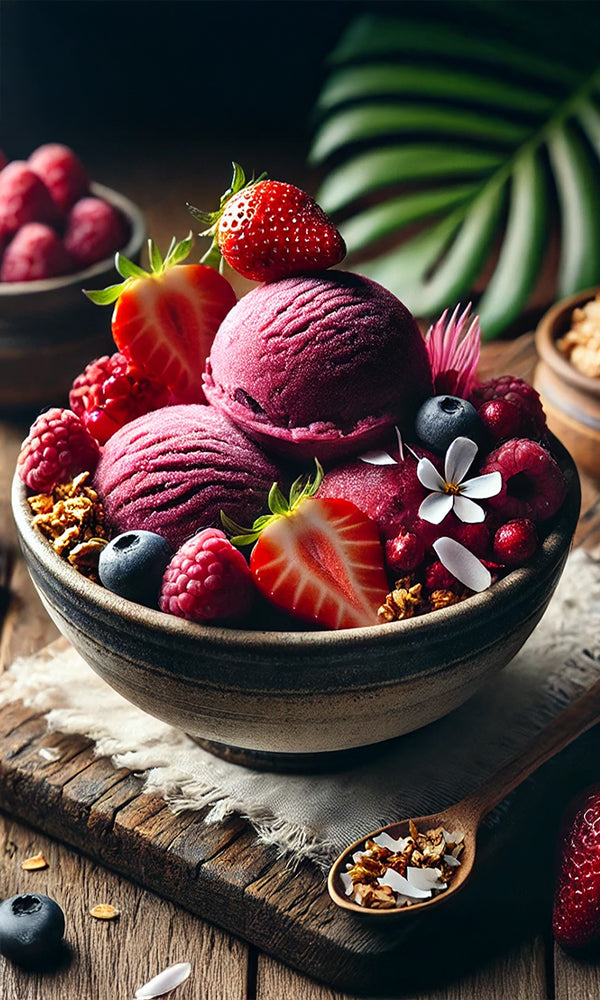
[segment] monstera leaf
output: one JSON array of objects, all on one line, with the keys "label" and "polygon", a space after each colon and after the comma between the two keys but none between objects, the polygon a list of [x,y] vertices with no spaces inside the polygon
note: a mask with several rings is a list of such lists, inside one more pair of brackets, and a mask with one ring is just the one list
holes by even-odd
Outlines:
[{"label": "monstera leaf", "polygon": [[[418,315],[428,317],[485,287],[477,304],[484,338],[498,336],[523,312],[545,266],[549,247],[558,248],[555,294],[566,295],[600,282],[600,59],[593,53],[595,32],[585,23],[594,6],[573,4],[445,4],[446,23],[433,20],[427,3],[428,20],[368,15],[352,23],[330,59],[331,69],[318,100],[311,160],[325,175],[317,199],[336,220],[359,270],[390,288]],[[463,18],[462,24],[452,22],[452,10]]]}]

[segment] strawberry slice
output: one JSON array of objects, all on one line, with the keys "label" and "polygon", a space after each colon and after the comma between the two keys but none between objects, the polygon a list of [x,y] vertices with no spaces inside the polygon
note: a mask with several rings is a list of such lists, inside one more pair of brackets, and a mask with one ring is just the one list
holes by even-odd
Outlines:
[{"label": "strawberry slice", "polygon": [[234,544],[242,546],[256,541],[250,559],[250,567],[257,587],[273,604],[300,619],[334,629],[350,628],[378,624],[377,611],[386,599],[388,585],[384,565],[384,554],[377,527],[373,521],[348,500],[315,497],[323,476],[323,470],[317,461],[318,472],[314,480],[301,477],[292,486],[288,501],[275,483],[269,494],[270,514],[257,519],[252,529],[247,533],[223,514],[221,519],[228,530],[241,533],[231,539]]},{"label": "strawberry slice", "polygon": [[192,247],[192,234],[178,244],[174,239],[164,260],[153,241],[149,241],[150,271],[146,271],[120,254],[116,254],[116,268],[125,281],[102,290],[85,292],[93,302],[100,305],[115,304],[111,322],[113,338],[118,349],[145,377],[155,380],[170,389],[174,403],[205,402],[202,386],[202,372],[215,334],[225,316],[236,302],[235,292],[227,280],[212,267],[202,264],[183,264]]},{"label": "strawberry slice", "polygon": [[286,276],[329,268],[342,260],[346,252],[345,244],[336,226],[311,196],[299,188],[288,183],[267,179],[264,174],[247,182],[243,169],[234,162],[231,185],[221,198],[219,210],[206,213],[188,204],[189,212],[207,228],[200,235],[213,237],[213,242],[202,260],[219,267],[223,258],[240,275],[254,281],[269,281]]}]

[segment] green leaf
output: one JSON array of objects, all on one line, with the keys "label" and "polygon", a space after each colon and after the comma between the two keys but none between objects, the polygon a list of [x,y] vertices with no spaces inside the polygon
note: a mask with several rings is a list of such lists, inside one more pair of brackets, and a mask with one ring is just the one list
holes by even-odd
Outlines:
[{"label": "green leaf", "polygon": [[122,292],[127,282],[122,282],[107,287],[103,289],[91,290],[84,290],[84,294],[95,304],[104,306],[114,303],[118,298]]},{"label": "green leaf", "polygon": [[382,187],[416,180],[423,181],[438,178],[447,179],[456,176],[485,176],[504,162],[504,157],[487,149],[448,146],[441,143],[423,143],[398,145],[366,151],[355,156],[330,172],[317,193],[318,203],[329,213],[336,212],[350,203]]},{"label": "green leaf", "polygon": [[559,265],[559,294],[565,296],[593,285],[598,282],[600,255],[600,182],[598,174],[598,164],[594,161],[580,134],[572,126],[554,130],[548,140],[548,148],[557,183],[561,220],[561,251]]},{"label": "green leaf", "polygon": [[467,201],[481,186],[477,184],[466,184],[440,189],[414,192],[374,206],[354,216],[345,223],[340,224],[339,230],[347,245],[352,247],[353,252],[357,252],[374,241],[382,238],[395,231],[398,227],[439,214],[442,210],[450,208]]},{"label": "green leaf", "polygon": [[518,122],[513,122],[503,117],[495,117],[466,108],[427,104],[396,104],[362,103],[335,113],[327,120],[315,137],[310,156],[311,163],[320,163],[341,147],[364,140],[380,139],[389,136],[397,136],[405,132],[442,135],[490,141],[496,145],[514,146],[529,137],[531,129]]},{"label": "green leaf", "polygon": [[126,257],[119,253],[117,253],[115,257],[115,265],[118,272],[124,279],[135,278],[148,278],[148,272],[143,269]]},{"label": "green leaf", "polygon": [[153,239],[148,239],[148,253],[151,269],[153,273],[159,273],[163,267],[163,258],[157,245]]},{"label": "green leaf", "polygon": [[508,219],[498,261],[493,274],[478,305],[483,340],[491,339],[517,318],[527,299],[542,264],[547,243],[547,224],[546,209],[549,193],[545,172],[540,156],[532,149],[528,149],[515,163],[512,177],[511,198]]},{"label": "green leaf", "polygon": [[540,116],[552,111],[554,104],[552,98],[543,93],[527,87],[514,84],[505,78],[488,77],[465,70],[458,74],[454,68],[430,64],[414,65],[384,62],[377,64],[360,65],[341,69],[333,73],[322,90],[316,106],[318,111],[329,111],[339,105],[351,101],[377,97],[442,99],[446,101],[466,101],[505,111],[515,111]]},{"label": "green leaf", "polygon": [[178,242],[172,241],[164,263],[165,268],[175,266],[183,262],[188,257],[193,245],[193,235],[190,231],[187,237]]}]

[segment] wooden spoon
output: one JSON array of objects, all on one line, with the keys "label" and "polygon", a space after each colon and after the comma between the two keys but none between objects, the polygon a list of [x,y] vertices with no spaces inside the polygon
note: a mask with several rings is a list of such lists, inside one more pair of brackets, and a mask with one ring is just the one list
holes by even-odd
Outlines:
[{"label": "wooden spoon", "polygon": [[348,863],[352,864],[352,855],[364,848],[365,841],[385,832],[395,839],[409,836],[409,819],[402,820],[376,830],[352,844],[334,862],[328,877],[328,889],[331,897],[337,905],[347,910],[377,918],[408,914],[438,905],[452,897],[467,881],[475,862],[477,833],[483,819],[511,792],[543,764],[600,721],[600,679],[592,687],[546,727],[514,759],[484,782],[476,792],[444,810],[431,815],[412,818],[420,833],[443,826],[448,831],[460,830],[464,835],[464,846],[460,859],[462,864],[456,868],[447,889],[427,899],[414,901],[408,906],[380,909],[360,905],[346,895],[341,875],[346,872]]}]

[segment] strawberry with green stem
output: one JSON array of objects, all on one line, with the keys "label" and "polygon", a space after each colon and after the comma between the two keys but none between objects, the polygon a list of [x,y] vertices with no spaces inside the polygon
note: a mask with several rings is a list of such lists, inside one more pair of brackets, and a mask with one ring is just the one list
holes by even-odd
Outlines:
[{"label": "strawberry with green stem", "polygon": [[250,568],[258,590],[278,607],[300,619],[332,629],[350,628],[377,624],[377,609],[384,603],[388,589],[383,550],[375,523],[348,500],[315,497],[323,477],[323,470],[317,460],[317,473],[314,478],[299,477],[292,485],[288,500],[275,482],[268,497],[270,513],[259,517],[248,531],[221,513],[224,528],[233,534],[232,543],[239,546],[255,543],[250,558]]},{"label": "strawberry with green stem", "polygon": [[241,276],[256,281],[269,281],[286,276],[329,268],[342,260],[346,251],[344,241],[334,224],[315,201],[305,192],[291,184],[267,179],[265,173],[247,182],[243,169],[234,162],[231,186],[221,197],[219,209],[214,212],[204,212],[188,204],[191,214],[207,228],[199,235],[212,236],[213,241],[202,261],[221,268],[223,258]]},{"label": "strawberry with green stem", "polygon": [[124,280],[101,290],[86,291],[87,296],[97,305],[115,304],[111,322],[113,338],[119,350],[138,371],[168,387],[175,402],[205,402],[201,375],[215,334],[221,322],[236,302],[235,292],[227,280],[212,267],[204,264],[184,264],[193,244],[191,232],[187,238],[179,242],[173,239],[164,260],[153,239],[148,241],[150,270],[145,270],[121,254],[116,254],[115,262],[117,270]]}]

